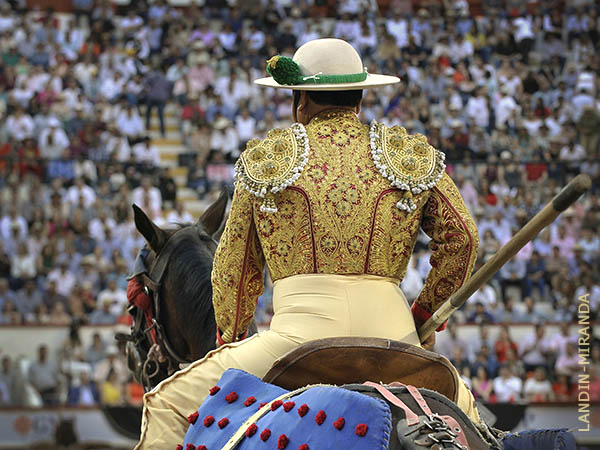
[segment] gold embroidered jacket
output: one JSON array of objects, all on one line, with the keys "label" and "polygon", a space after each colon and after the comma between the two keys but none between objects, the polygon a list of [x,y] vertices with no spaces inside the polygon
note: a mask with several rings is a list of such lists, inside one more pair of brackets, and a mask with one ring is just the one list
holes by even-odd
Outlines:
[{"label": "gold embroidered jacket", "polygon": [[413,314],[424,321],[470,276],[476,258],[478,243],[477,230],[454,183],[444,171],[443,154],[430,146],[423,135],[408,135],[402,127],[388,128],[374,122],[371,126],[362,124],[353,112],[332,110],[319,114],[305,127],[296,123],[290,129],[270,131],[266,139],[251,141],[236,164],[237,182],[229,217],[215,256],[212,275],[213,299],[217,322],[223,342],[231,342],[246,330],[253,317],[258,296],[263,292],[263,270],[266,262],[274,281],[297,274],[371,274],[402,280],[420,228],[432,239],[431,270],[413,308]]}]

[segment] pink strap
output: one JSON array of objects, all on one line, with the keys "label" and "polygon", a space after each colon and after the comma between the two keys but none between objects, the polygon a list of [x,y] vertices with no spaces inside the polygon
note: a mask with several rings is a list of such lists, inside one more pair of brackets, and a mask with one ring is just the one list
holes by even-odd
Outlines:
[{"label": "pink strap", "polygon": [[363,384],[367,386],[373,387],[387,400],[391,403],[400,408],[404,411],[407,422],[409,426],[419,423],[418,416],[403,402],[382,385],[372,382],[367,381]]},{"label": "pink strap", "polygon": [[432,412],[425,400],[420,393],[417,388],[411,385],[406,385],[400,382],[393,382],[388,386],[393,387],[398,386],[406,388],[410,394],[419,406],[424,413],[429,416],[432,415]]},{"label": "pink strap", "polygon": [[457,439],[464,448],[468,450],[470,449],[466,436],[460,425],[456,420],[456,419],[450,416],[445,415],[440,417],[444,420],[452,430],[454,432],[457,434]]}]

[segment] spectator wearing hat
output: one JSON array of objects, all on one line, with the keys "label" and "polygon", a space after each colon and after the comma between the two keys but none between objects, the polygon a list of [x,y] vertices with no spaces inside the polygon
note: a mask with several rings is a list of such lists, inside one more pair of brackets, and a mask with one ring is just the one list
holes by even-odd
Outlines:
[{"label": "spectator wearing hat", "polygon": [[104,305],[105,300],[110,303],[110,312],[117,317],[123,313],[124,308],[128,303],[126,292],[118,287],[116,277],[109,275],[106,289],[101,291],[98,296],[98,303]]},{"label": "spectator wearing hat", "polygon": [[121,356],[118,348],[114,345],[109,345],[106,349],[106,357],[97,362],[93,372],[93,380],[98,384],[102,384],[108,377],[111,372],[115,372],[118,383],[122,384],[126,383],[129,378],[129,371]]}]

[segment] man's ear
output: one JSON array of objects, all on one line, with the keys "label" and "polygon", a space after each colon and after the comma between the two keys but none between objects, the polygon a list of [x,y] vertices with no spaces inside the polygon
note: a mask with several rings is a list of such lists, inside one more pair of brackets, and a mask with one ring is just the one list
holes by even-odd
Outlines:
[{"label": "man's ear", "polygon": [[362,101],[362,99],[361,99],[356,107],[356,114],[359,114],[361,109]]},{"label": "man's ear", "polygon": [[298,107],[300,110],[304,110],[307,106],[309,101],[309,99],[307,91],[303,91],[305,90],[301,91]]}]

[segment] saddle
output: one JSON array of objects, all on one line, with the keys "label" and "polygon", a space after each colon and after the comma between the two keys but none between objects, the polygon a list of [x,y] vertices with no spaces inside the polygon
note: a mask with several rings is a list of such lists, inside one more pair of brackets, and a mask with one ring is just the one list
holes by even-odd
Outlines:
[{"label": "saddle", "polygon": [[311,341],[292,350],[276,361],[262,380],[290,391],[309,384],[323,383],[337,385],[360,383],[370,380],[388,384],[399,382],[419,388],[425,388],[439,393],[456,403],[459,382],[457,373],[447,359],[440,355],[406,343],[380,338],[335,337]]}]

